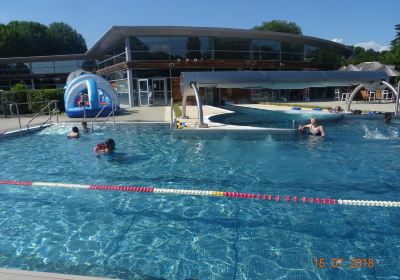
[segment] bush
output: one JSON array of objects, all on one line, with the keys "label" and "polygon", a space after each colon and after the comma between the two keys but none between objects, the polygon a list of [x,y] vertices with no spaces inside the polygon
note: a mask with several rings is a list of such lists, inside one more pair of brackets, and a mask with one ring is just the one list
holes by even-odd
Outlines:
[{"label": "bush", "polygon": [[35,90],[32,90],[28,92],[29,111],[33,112],[38,112],[47,104],[43,103],[33,103],[36,102],[40,102],[44,101],[57,100],[57,105],[59,110],[63,112],[64,110],[65,112],[64,99],[64,90],[62,89],[39,89]]},{"label": "bush", "polygon": [[[21,114],[35,113],[40,111],[47,103],[34,103],[37,102],[42,102],[46,101],[57,100],[58,111],[65,111],[64,100],[64,89],[37,89],[33,90],[17,87],[13,87],[11,91],[7,93],[4,99],[5,103],[28,103],[26,104],[22,104],[18,106],[19,112]],[[13,113],[16,114],[15,106],[13,108]]]},{"label": "bush", "polygon": [[175,113],[175,118],[180,118],[182,116],[182,112],[180,108],[181,104],[179,103],[174,103],[173,105],[174,115]]}]

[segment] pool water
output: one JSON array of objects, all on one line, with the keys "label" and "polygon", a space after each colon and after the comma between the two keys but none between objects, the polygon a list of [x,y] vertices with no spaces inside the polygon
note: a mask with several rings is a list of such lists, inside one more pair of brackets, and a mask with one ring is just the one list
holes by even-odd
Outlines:
[{"label": "pool water", "polygon": [[[367,279],[399,277],[398,266],[400,251],[400,209],[336,205],[322,205],[265,201],[219,197],[197,197],[125,192],[23,187],[3,185],[0,189],[0,267],[129,279]],[[67,139],[66,134],[72,125],[55,125],[28,136],[4,138],[0,140],[0,179],[7,180],[61,182],[90,184],[131,185],[155,187],[230,191],[314,197],[330,197],[346,199],[400,200],[400,142],[397,134],[400,124],[383,125],[383,117],[345,116],[341,121],[324,123],[327,136],[323,138],[296,135],[283,137],[269,136],[256,141],[233,139],[227,136],[220,140],[188,139],[174,139],[166,125],[121,124],[82,134],[80,139]],[[97,156],[92,152],[94,145],[111,137],[117,142],[117,149],[114,154]],[[374,268],[350,268],[350,258],[374,258]],[[343,258],[345,263],[342,268],[333,268],[330,261],[334,258]],[[325,258],[326,268],[316,268],[315,258]]]},{"label": "pool water", "polygon": [[221,123],[235,125],[243,125],[261,127],[288,128],[293,128],[293,121],[298,123],[307,121],[313,116],[317,118],[325,123],[329,123],[341,121],[343,114],[330,113],[326,111],[310,110],[312,109],[304,110],[289,110],[275,111],[249,108],[238,106],[224,106],[223,108],[234,112],[231,113],[213,116],[210,119],[211,121]]}]

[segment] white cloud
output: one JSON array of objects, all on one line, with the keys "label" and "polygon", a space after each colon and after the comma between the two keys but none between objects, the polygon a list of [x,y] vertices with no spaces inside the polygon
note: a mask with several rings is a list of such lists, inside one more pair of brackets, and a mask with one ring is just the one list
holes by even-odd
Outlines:
[{"label": "white cloud", "polygon": [[359,47],[361,47],[367,50],[368,49],[372,49],[376,51],[385,51],[389,50],[389,47],[385,45],[382,45],[374,41],[370,41],[366,42],[362,42],[354,44],[354,46]]},{"label": "white cloud", "polygon": [[335,38],[330,41],[332,41],[338,43],[342,43],[343,41],[343,39],[341,38]]}]

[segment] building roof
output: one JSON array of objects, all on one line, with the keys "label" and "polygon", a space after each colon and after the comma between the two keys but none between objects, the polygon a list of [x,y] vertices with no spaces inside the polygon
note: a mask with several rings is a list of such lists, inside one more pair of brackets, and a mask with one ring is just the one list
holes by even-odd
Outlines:
[{"label": "building roof", "polygon": [[388,81],[388,75],[382,71],[220,71],[216,72],[181,72],[181,88],[184,88],[183,94],[191,94],[190,88],[190,83],[195,83],[199,87],[234,88],[258,89],[262,88],[277,89],[302,89],[312,87],[323,87],[352,86],[362,84],[367,88],[374,88],[380,85],[382,80]]},{"label": "building roof", "polygon": [[35,62],[56,61],[77,60],[86,60],[87,56],[84,54],[70,54],[66,55],[57,55],[39,56],[19,57],[0,58],[0,64],[15,63],[24,63]]},{"label": "building roof", "polygon": [[261,31],[242,29],[221,28],[209,27],[195,27],[173,26],[113,26],[85,53],[93,57],[97,57],[103,54],[113,47],[114,47],[116,42],[123,40],[127,36],[200,36],[223,37],[249,38],[274,40],[292,42],[322,47],[332,47],[345,54],[349,55],[353,53],[352,49],[344,45],[331,41],[308,36],[298,35],[287,33]]}]

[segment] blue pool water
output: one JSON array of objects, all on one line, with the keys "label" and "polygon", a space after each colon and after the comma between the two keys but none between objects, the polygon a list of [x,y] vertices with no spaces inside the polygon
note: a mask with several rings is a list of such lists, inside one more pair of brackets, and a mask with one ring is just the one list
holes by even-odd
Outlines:
[{"label": "blue pool water", "polygon": [[[316,279],[397,279],[400,250],[400,209],[349,206],[307,205],[212,197],[198,197],[122,192],[20,187],[2,185],[0,189],[0,267],[129,279]],[[171,136],[167,125],[117,125],[83,135],[79,140],[67,140],[66,135],[70,125],[55,125],[29,136],[4,138],[0,140],[0,179],[95,184],[131,185],[176,188],[233,191],[286,195],[332,197],[346,199],[400,200],[400,143],[398,135],[399,124],[385,125],[379,115],[375,118],[348,116],[339,121],[325,123],[327,136],[323,139],[305,136],[270,136],[257,140],[236,140],[228,137],[218,140],[190,139],[177,139]],[[115,138],[117,150],[114,155],[96,157],[92,151],[93,146],[109,137]],[[374,258],[374,268],[350,268],[350,258]],[[344,268],[331,268],[331,258],[344,258]],[[314,258],[324,258],[327,264],[326,268],[315,268]]]}]

